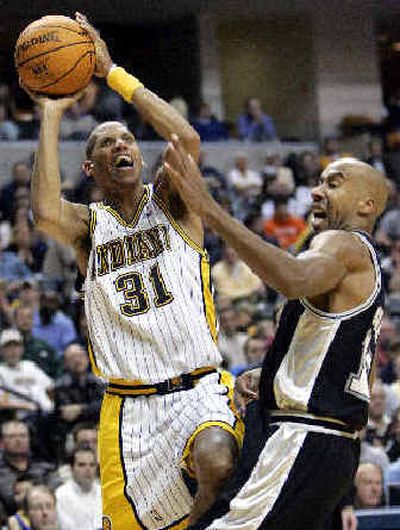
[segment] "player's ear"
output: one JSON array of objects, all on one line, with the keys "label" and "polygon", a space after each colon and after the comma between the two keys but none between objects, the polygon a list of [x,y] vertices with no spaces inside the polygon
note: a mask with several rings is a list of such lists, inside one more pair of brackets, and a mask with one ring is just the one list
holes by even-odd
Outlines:
[{"label": "player's ear", "polygon": [[93,176],[94,164],[91,160],[85,160],[82,164],[82,169],[86,176],[91,177]]}]

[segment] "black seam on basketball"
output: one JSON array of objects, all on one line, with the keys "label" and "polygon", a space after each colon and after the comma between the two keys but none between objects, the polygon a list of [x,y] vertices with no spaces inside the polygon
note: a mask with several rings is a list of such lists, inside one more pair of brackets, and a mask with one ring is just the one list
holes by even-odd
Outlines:
[{"label": "black seam on basketball", "polygon": [[[92,43],[91,39],[86,41],[74,42],[73,43],[65,44],[56,48],[53,48],[49,50],[47,50],[25,60],[20,63],[16,64],[16,68],[19,68],[25,65],[29,62],[40,57],[50,53],[53,53],[65,48],[77,45],[83,44]],[[94,54],[94,50],[93,48],[93,52]]]},{"label": "black seam on basketball", "polygon": [[90,51],[87,51],[87,52],[78,58],[78,59],[71,69],[66,72],[60,77],[56,80],[49,83],[36,88],[35,87],[35,91],[41,92],[39,91],[42,90],[56,84],[60,81],[67,76],[76,68],[80,61],[86,57],[86,55],[94,55],[94,52]]},{"label": "black seam on basketball", "polygon": [[[39,29],[47,30],[45,29],[50,28],[54,28],[63,29],[79,35],[84,35],[88,36],[88,34],[83,28],[79,31],[75,30],[71,28],[54,24],[48,25],[50,24],[46,24],[43,26],[38,25],[37,27],[30,29],[27,33],[28,36],[30,32],[36,31]],[[22,33],[21,36],[25,37],[24,33]]]}]

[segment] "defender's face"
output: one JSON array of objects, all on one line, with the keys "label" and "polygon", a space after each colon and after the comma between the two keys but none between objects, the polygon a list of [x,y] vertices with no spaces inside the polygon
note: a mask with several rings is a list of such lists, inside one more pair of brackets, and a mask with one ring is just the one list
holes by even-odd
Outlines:
[{"label": "defender's face", "polygon": [[336,166],[329,166],[322,174],[318,185],[312,190],[311,225],[316,233],[329,229],[341,229],[346,228],[356,212],[356,200],[357,196],[353,178],[343,173]]},{"label": "defender's face", "polygon": [[98,133],[96,139],[93,149],[91,158],[93,163],[93,176],[103,188],[107,189],[136,184],[139,179],[143,165],[142,158],[139,148],[133,135],[124,125],[117,123],[110,123],[101,128]]}]

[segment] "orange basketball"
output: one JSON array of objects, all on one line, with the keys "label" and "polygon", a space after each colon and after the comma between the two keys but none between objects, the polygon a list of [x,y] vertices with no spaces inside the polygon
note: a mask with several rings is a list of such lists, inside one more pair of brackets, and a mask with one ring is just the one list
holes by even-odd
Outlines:
[{"label": "orange basketball", "polygon": [[82,89],[88,84],[93,74],[95,66],[95,48],[92,40],[85,30],[80,27],[78,23],[66,16],[51,15],[43,17],[28,25],[18,37],[15,50],[15,62],[18,73],[24,85],[32,91],[50,95],[66,95],[73,94]]}]

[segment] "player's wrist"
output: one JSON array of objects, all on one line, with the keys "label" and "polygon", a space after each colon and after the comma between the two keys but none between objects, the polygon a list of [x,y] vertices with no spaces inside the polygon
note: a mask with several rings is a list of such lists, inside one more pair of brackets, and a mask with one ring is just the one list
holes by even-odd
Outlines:
[{"label": "player's wrist", "polygon": [[107,74],[106,79],[108,86],[119,94],[126,102],[131,102],[132,98],[134,94],[139,88],[143,88],[144,86],[137,78],[127,72],[125,69],[114,64],[112,64]]}]

